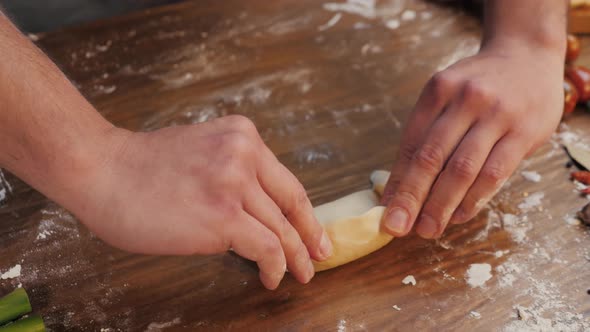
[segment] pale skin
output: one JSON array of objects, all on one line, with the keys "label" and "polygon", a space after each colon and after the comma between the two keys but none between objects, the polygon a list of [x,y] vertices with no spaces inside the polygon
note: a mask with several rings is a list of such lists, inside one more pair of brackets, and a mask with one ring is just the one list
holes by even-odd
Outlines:
[{"label": "pale skin", "polygon": [[[332,254],[331,243],[313,216],[311,204],[302,185],[290,171],[280,163],[263,142],[251,121],[241,116],[231,116],[196,125],[168,128],[148,133],[137,133],[113,126],[90,105],[51,61],[26,38],[0,13],[0,146],[0,165],[70,211],[103,240],[116,247],[136,253],[164,255],[205,255],[225,252],[230,249],[259,265],[261,282],[269,289],[277,288],[287,269],[299,282],[308,283],[314,274],[311,259],[324,260]],[[462,61],[435,76],[425,88],[405,129],[399,160],[395,165],[383,202],[389,206],[384,223],[386,231],[399,236],[407,234],[415,224],[419,234],[430,239],[440,236],[449,222],[460,223],[467,221],[489,200],[526,154],[544,142],[558,124],[563,100],[562,81],[565,46],[566,1],[546,0],[497,0],[488,2],[483,49],[476,55]]]},{"label": "pale skin", "polygon": [[562,112],[564,94],[562,90],[566,37],[567,0],[498,0],[485,2],[484,38],[481,49],[476,55],[462,60],[434,76],[425,87],[403,132],[401,145],[382,202],[387,205],[383,227],[394,236],[404,236],[414,228],[419,235],[428,239],[440,237],[449,223],[460,224],[472,219],[502,186],[523,159],[547,140],[558,125]]}]

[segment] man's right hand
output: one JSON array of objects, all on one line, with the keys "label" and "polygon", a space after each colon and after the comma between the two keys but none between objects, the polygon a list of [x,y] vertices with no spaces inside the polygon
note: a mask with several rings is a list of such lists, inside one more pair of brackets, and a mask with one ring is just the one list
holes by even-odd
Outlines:
[{"label": "man's right hand", "polygon": [[110,147],[86,182],[85,196],[73,198],[79,203],[70,204],[70,210],[104,241],[119,248],[137,253],[171,255],[214,254],[232,250],[243,257],[257,262],[263,284],[269,289],[275,289],[279,284],[287,268],[301,283],[307,283],[315,273],[310,258],[322,261],[331,255],[332,248],[329,239],[314,217],[311,204],[302,185],[290,171],[282,165],[265,145],[251,121],[241,116],[229,116],[201,124],[167,128],[148,133],[133,133],[118,129],[109,130],[110,141],[104,145]]}]

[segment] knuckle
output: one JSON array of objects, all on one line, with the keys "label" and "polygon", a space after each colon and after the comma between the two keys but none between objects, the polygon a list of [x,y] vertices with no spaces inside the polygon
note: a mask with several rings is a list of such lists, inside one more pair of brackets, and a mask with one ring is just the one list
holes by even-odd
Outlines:
[{"label": "knuckle", "polygon": [[413,144],[403,144],[400,148],[399,153],[401,158],[405,159],[406,160],[411,160],[416,152],[418,147]]},{"label": "knuckle", "polygon": [[278,212],[277,215],[278,222],[276,234],[281,242],[283,242],[287,239],[289,239],[290,232],[291,228],[291,226],[289,222],[285,216],[282,213]]},{"label": "knuckle", "polygon": [[414,155],[413,160],[419,167],[431,172],[432,173],[438,173],[441,169],[444,163],[444,157],[443,150],[439,146],[432,144],[424,144]]},{"label": "knuckle", "polygon": [[477,81],[473,80],[469,80],[464,83],[463,89],[463,96],[465,100],[480,103],[483,101],[487,101],[489,96],[482,84]]},{"label": "knuckle", "polygon": [[414,208],[420,205],[420,200],[418,196],[415,192],[416,191],[406,190],[401,190],[403,191],[398,191],[394,196],[392,200],[401,205],[407,208]]},{"label": "knuckle", "polygon": [[304,244],[300,242],[297,247],[297,251],[295,253],[294,259],[297,265],[302,265],[309,261],[310,257],[309,253],[307,249]]},{"label": "knuckle", "polygon": [[258,133],[255,125],[252,120],[242,115],[231,115],[225,118],[233,129],[239,132],[250,134],[254,133]]},{"label": "knuckle", "polygon": [[299,184],[298,188],[293,191],[293,195],[291,201],[289,214],[292,214],[305,208],[309,201],[307,194],[307,193],[304,188],[300,185]]},{"label": "knuckle", "polygon": [[251,142],[250,138],[242,133],[234,133],[226,135],[226,147],[232,155],[236,155],[247,154],[251,150],[253,142]]},{"label": "knuckle", "polygon": [[264,242],[264,256],[267,257],[271,257],[282,256],[281,251],[282,253],[282,247],[280,242],[276,236],[272,233],[270,233],[265,237]]},{"label": "knuckle", "polygon": [[434,95],[443,95],[447,93],[455,84],[454,80],[448,71],[440,71],[442,72],[435,73],[430,80],[428,84],[429,88]]},{"label": "knuckle", "polygon": [[475,161],[471,158],[467,157],[460,157],[450,161],[448,166],[449,170],[453,176],[462,179],[471,179],[475,177],[477,172],[476,167]]},{"label": "knuckle", "polygon": [[486,181],[493,184],[494,188],[498,186],[508,177],[508,175],[505,169],[502,165],[498,163],[493,163],[495,164],[488,165],[484,167],[481,173],[482,178]]}]

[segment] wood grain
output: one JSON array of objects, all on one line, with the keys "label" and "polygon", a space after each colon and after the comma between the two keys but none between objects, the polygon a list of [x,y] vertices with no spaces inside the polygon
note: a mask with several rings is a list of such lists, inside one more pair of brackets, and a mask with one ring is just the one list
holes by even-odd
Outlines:
[{"label": "wood grain", "polygon": [[[541,183],[526,182],[518,172],[483,213],[469,224],[450,228],[441,242],[425,241],[413,235],[395,240],[385,248],[358,261],[317,275],[309,285],[300,285],[289,275],[276,292],[263,290],[254,264],[230,254],[207,257],[152,257],[128,254],[109,247],[92,235],[68,213],[9,174],[1,184],[10,192],[0,211],[0,274],[16,264],[23,265],[21,278],[0,280],[0,295],[21,284],[30,291],[33,305],[53,331],[233,330],[238,331],[380,331],[433,330],[496,331],[528,324],[535,327],[547,322],[583,330],[590,316],[589,231],[582,226],[568,225],[566,219],[587,202],[576,194],[565,166],[567,157],[554,139],[521,166],[542,174]],[[304,0],[203,0],[185,2],[40,36],[38,43],[61,67],[104,116],[119,126],[145,131],[171,125],[194,123],[229,114],[244,114],[254,121],[267,144],[304,184],[316,205],[369,186],[370,170],[389,167],[398,148],[401,128],[423,85],[433,73],[478,50],[480,31],[478,21],[458,10],[420,1],[378,1],[377,18],[371,19],[343,12],[340,21],[324,31],[317,30],[337,14],[324,9],[320,1]],[[472,263],[489,263],[494,276],[481,288],[471,288],[466,280],[466,271]],[[590,116],[581,111],[568,119],[569,131],[589,141]],[[384,26],[388,20],[400,18],[398,10],[414,10],[417,16],[393,30]],[[544,193],[541,205],[522,212],[517,205],[538,191]],[[502,224],[499,217],[510,212],[527,222]],[[588,41],[584,39],[580,64],[590,64]],[[417,279],[417,286],[403,285],[401,280],[409,274]],[[517,320],[517,305],[525,318]],[[527,310],[538,315],[526,317]]]}]

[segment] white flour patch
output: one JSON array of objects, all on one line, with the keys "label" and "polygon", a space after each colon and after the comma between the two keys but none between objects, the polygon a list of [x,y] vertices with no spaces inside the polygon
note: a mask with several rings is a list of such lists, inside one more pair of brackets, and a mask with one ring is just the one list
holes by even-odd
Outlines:
[{"label": "white flour patch", "polygon": [[538,172],[534,171],[522,171],[521,174],[523,177],[524,178],[528,181],[537,183],[541,181],[542,177]]},{"label": "white flour patch", "polygon": [[513,240],[517,243],[523,243],[527,236],[527,232],[532,228],[532,224],[528,220],[528,216],[525,215],[520,217],[513,214],[506,213],[501,215],[501,219],[505,230],[511,234]]},{"label": "white flour patch", "polygon": [[158,323],[154,322],[155,323],[150,323],[145,332],[155,332],[160,331],[163,329],[175,326],[181,323],[181,319],[180,318],[176,318],[171,321],[162,323]]},{"label": "white flour patch", "polygon": [[340,20],[342,18],[342,14],[340,13],[336,13],[329,21],[322,25],[318,27],[319,32],[320,31],[324,31],[327,30],[332,27],[336,25]]},{"label": "white flour patch", "polygon": [[414,286],[418,283],[413,275],[407,275],[402,281],[403,284],[405,285],[412,284],[410,285]]},{"label": "white flour patch", "polygon": [[324,4],[323,8],[328,11],[337,12],[341,12],[362,17],[366,19],[371,19],[379,18],[385,21],[385,20],[390,19],[400,14],[403,10],[405,5],[405,1],[399,0],[381,1],[377,7],[377,0],[348,0],[344,2],[337,3],[333,2]]},{"label": "white flour patch", "polygon": [[483,264],[471,264],[468,269],[466,275],[466,280],[468,284],[472,287],[483,287],[488,280],[492,278],[491,269],[490,264],[485,263]]},{"label": "white flour patch", "polygon": [[495,252],[494,255],[496,258],[500,258],[504,256],[505,254],[509,252],[509,250],[504,251],[500,250],[499,250]]},{"label": "white flour patch", "polygon": [[533,250],[529,253],[523,253],[511,256],[507,261],[496,267],[500,288],[505,288],[514,300],[514,320],[504,327],[504,331],[512,332],[521,331],[585,331],[590,329],[590,323],[581,313],[577,313],[580,309],[570,304],[568,300],[569,295],[560,288],[560,283],[545,279],[541,272],[547,267],[547,263],[554,263],[558,261],[564,261],[559,257],[551,257],[545,248],[547,247],[554,254],[558,254],[560,250],[551,250],[552,246],[548,243],[541,244],[537,243],[530,245],[525,243],[526,246]]},{"label": "white flour patch", "polygon": [[324,9],[328,11],[334,11],[345,12],[349,14],[358,15],[368,19],[374,19],[376,16],[376,11],[375,7],[376,3],[376,0],[348,0],[344,3],[325,3],[323,6]]},{"label": "white flour patch", "polygon": [[95,95],[111,94],[117,90],[117,87],[114,85],[107,86],[103,85],[95,85],[94,87],[95,91]]},{"label": "white flour patch", "polygon": [[390,19],[385,22],[385,25],[388,29],[395,30],[401,26],[401,24],[399,20],[397,19]]},{"label": "white flour patch", "polygon": [[417,15],[415,11],[411,10],[406,10],[402,13],[401,18],[404,21],[410,21],[415,20]]},{"label": "white flour patch", "polygon": [[17,264],[4,273],[0,274],[0,279],[4,280],[16,278],[20,277],[22,268],[20,264]]},{"label": "white flour patch", "polygon": [[542,192],[538,192],[525,197],[524,201],[519,204],[517,207],[523,211],[528,211],[532,209],[541,205],[541,201],[544,197],[546,195]]},{"label": "white flour patch", "polygon": [[393,305],[392,308],[397,311],[401,311],[402,310],[399,306],[395,305]]},{"label": "white flour patch", "polygon": [[570,144],[575,143],[580,141],[580,137],[578,133],[571,131],[568,125],[562,122],[559,126],[557,133],[553,134],[551,142],[554,148],[560,148],[559,144]]},{"label": "white flour patch", "polygon": [[496,267],[496,271],[498,272],[499,276],[499,286],[503,288],[512,287],[517,275],[518,275],[522,272],[519,264],[514,263],[510,261]]},{"label": "white flour patch", "polygon": [[565,217],[564,215],[564,220],[568,225],[577,226],[581,224],[581,221],[575,217],[574,217],[567,215]]},{"label": "white flour patch", "polygon": [[2,203],[7,197],[9,193],[12,193],[12,187],[8,181],[6,179],[2,171],[2,169],[0,169],[0,203]]},{"label": "white flour patch", "polygon": [[361,51],[362,55],[373,54],[377,54],[382,52],[382,50],[381,46],[372,44],[370,43],[366,43],[361,49]]},{"label": "white flour patch", "polygon": [[334,157],[334,153],[330,145],[326,144],[320,144],[320,145],[309,147],[304,148],[295,152],[296,159],[300,167],[304,167],[306,165],[314,165],[325,162],[329,161]]},{"label": "white flour patch", "polygon": [[471,311],[469,315],[470,317],[475,319],[479,319],[481,318],[481,314],[479,312],[475,311]]},{"label": "white flour patch", "polygon": [[345,320],[340,320],[338,323],[337,327],[337,331],[340,332],[345,332],[346,330],[347,321]]},{"label": "white flour patch", "polygon": [[108,40],[105,44],[101,45],[100,44],[95,47],[97,51],[101,52],[105,52],[109,50],[112,45],[112,41],[110,40]]}]

